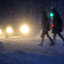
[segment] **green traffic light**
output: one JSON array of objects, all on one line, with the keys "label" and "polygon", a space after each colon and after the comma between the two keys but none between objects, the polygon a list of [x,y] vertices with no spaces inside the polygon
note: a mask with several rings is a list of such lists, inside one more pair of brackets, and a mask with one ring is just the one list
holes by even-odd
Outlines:
[{"label": "green traffic light", "polygon": [[54,16],[52,12],[50,13],[50,17],[53,17]]}]

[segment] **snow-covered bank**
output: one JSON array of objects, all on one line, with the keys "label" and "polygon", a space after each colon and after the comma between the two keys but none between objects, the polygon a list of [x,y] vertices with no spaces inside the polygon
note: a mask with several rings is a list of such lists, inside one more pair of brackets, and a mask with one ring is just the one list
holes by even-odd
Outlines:
[{"label": "snow-covered bank", "polygon": [[64,58],[61,58],[56,56],[46,55],[42,55],[31,53],[27,53],[22,50],[13,50],[15,51],[4,53],[0,53],[0,64],[64,64]]}]

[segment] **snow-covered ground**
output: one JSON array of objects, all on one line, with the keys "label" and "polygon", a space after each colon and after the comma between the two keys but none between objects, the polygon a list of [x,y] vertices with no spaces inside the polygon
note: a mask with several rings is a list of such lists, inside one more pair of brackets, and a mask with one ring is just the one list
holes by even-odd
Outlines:
[{"label": "snow-covered ground", "polygon": [[[11,37],[7,39],[8,38],[0,38],[0,64],[64,64],[64,46],[62,46],[63,42],[60,38],[60,36],[59,38],[57,34],[56,41],[56,42],[54,46],[49,46],[49,43],[51,43],[49,39],[45,36],[45,40],[44,41],[43,46],[38,46],[38,45],[41,41],[40,34],[41,36],[41,30],[38,35],[34,37],[27,38],[17,37],[19,36],[15,37]],[[51,30],[49,33],[52,38],[54,37],[52,37],[53,35],[51,32]],[[64,38],[64,30],[62,33],[62,34]]]},{"label": "snow-covered ground", "polygon": [[26,53],[25,51],[21,50],[14,50],[16,51],[12,51],[8,53],[0,53],[0,64],[64,64],[64,59],[56,56],[46,55],[42,55],[31,53]]}]

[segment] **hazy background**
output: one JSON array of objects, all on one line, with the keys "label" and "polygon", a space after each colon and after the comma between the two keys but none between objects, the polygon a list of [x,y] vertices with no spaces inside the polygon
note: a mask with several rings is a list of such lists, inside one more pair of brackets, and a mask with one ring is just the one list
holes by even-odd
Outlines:
[{"label": "hazy background", "polygon": [[0,0],[0,23],[18,23],[27,22],[31,24],[37,24],[37,25],[41,23],[41,14],[42,10],[46,10],[48,13],[49,15],[49,7],[51,9],[57,6],[57,10],[60,14],[62,19],[63,19],[63,23],[64,21],[64,0]]}]

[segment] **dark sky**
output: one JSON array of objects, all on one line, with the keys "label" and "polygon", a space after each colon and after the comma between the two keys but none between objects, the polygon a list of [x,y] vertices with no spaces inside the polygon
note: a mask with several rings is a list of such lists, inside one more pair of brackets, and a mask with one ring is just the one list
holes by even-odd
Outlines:
[{"label": "dark sky", "polygon": [[[49,9],[49,1],[50,1],[50,9],[56,6],[56,0],[5,0],[0,0],[0,22],[4,22],[4,20],[9,22],[10,21],[19,21],[23,19],[23,18],[27,18],[25,19],[29,18],[32,22],[33,20],[31,19],[34,19],[34,21],[37,21],[37,15],[39,20],[40,18],[41,20],[40,16],[41,18],[41,14],[42,10],[46,10],[48,13]],[[64,17],[64,0],[57,0],[57,9],[60,14],[61,14],[62,18]]]}]

